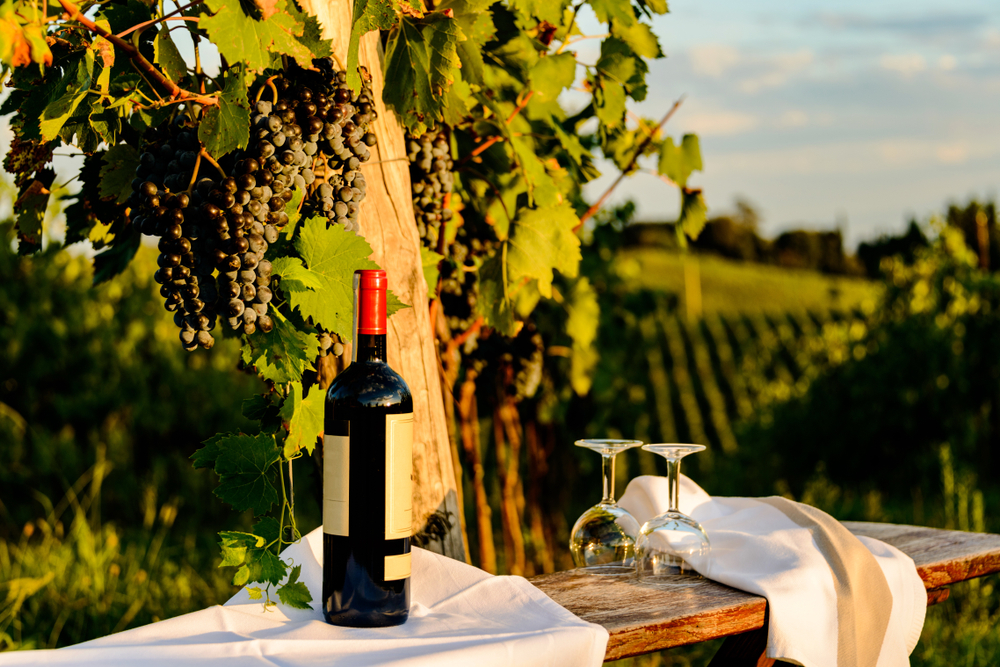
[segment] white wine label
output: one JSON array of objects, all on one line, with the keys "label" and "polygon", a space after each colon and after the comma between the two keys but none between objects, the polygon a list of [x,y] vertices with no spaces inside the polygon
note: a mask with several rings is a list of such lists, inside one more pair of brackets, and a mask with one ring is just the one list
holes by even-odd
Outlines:
[{"label": "white wine label", "polygon": [[324,488],[323,524],[325,533],[340,536],[349,536],[349,491],[350,469],[350,437],[344,436],[326,435],[324,439]]},{"label": "white wine label", "polygon": [[386,466],[385,539],[396,539],[410,537],[412,533],[412,463],[413,413],[386,415]]},{"label": "white wine label", "polygon": [[411,553],[388,556],[384,557],[384,581],[391,581],[405,579],[411,576]]}]

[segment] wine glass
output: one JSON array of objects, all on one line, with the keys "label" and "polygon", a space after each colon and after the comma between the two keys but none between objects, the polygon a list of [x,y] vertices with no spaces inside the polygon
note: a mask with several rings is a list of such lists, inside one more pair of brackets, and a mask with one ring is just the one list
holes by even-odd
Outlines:
[{"label": "wine glass", "polygon": [[699,522],[679,511],[679,496],[680,462],[683,457],[706,449],[704,445],[664,443],[644,445],[643,449],[660,455],[667,459],[669,510],[650,519],[641,528],[636,541],[635,569],[640,579],[655,578],[686,573],[706,564],[711,548],[709,538]]},{"label": "wine glass", "polygon": [[583,513],[574,524],[569,545],[575,566],[596,574],[627,574],[634,571],[633,561],[636,537],[639,530],[639,523],[629,512],[616,504],[614,490],[614,461],[617,454],[630,448],[641,445],[642,441],[613,439],[585,439],[576,441],[575,445],[593,450],[602,456],[603,497],[600,502]]}]

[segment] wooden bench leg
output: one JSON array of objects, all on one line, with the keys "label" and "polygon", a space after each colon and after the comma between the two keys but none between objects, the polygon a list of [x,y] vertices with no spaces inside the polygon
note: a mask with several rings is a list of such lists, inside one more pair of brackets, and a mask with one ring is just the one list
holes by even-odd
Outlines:
[{"label": "wooden bench leg", "polygon": [[727,637],[709,664],[709,667],[771,667],[776,661],[765,657],[767,638],[769,614],[766,609],[764,623],[761,628],[744,633]]}]

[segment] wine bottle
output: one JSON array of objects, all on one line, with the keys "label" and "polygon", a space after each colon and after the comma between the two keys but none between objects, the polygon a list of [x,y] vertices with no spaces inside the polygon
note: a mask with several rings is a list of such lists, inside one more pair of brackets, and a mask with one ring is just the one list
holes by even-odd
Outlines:
[{"label": "wine bottle", "polygon": [[412,463],[413,407],[411,394],[404,380],[388,366],[386,358],[386,273],[381,270],[359,270],[354,274],[355,310],[353,357],[351,365],[333,381],[327,393],[325,410],[323,518],[324,534],[323,601],[325,619],[331,624],[356,627],[381,627],[401,624],[407,620],[410,596],[410,539],[412,527]]}]

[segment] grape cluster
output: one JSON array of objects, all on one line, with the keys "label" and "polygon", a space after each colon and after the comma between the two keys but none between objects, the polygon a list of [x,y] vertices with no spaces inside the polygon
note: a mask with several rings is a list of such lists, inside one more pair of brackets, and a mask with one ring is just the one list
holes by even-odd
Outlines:
[{"label": "grape cluster", "polygon": [[306,215],[323,214],[331,223],[342,224],[347,231],[359,231],[359,207],[366,194],[367,184],[359,166],[371,158],[370,148],[376,144],[376,135],[369,130],[377,116],[373,94],[366,81],[356,94],[346,86],[346,73],[336,70],[330,58],[314,61],[315,70],[303,70],[296,67],[274,81],[277,91],[288,96],[282,110],[277,103],[274,110],[281,111],[284,122],[296,122],[303,129],[304,151],[313,163],[302,174],[304,184],[309,185],[315,177],[312,165],[323,172],[324,180],[315,187],[315,196],[303,207]]},{"label": "grape cluster", "polygon": [[454,213],[446,206],[446,197],[454,190],[454,165],[446,132],[438,129],[433,129],[418,137],[407,137],[407,156],[409,161],[414,211],[421,240],[426,247],[434,250],[438,248],[441,224],[449,221]]},{"label": "grape cluster", "polygon": [[[314,61],[315,71],[293,68],[273,78],[273,99],[254,102],[250,146],[217,163],[204,152],[198,138],[197,108],[182,108],[169,125],[147,131],[129,201],[135,224],[142,233],[159,237],[158,269],[154,277],[180,331],[180,339],[186,350],[213,347],[212,331],[220,314],[231,329],[251,336],[259,329],[267,334],[275,326],[268,309],[272,300],[271,263],[264,255],[289,220],[285,208],[296,190],[304,192],[306,206],[323,211],[331,221],[358,232],[358,207],[365,194],[365,179],[357,168],[370,157],[369,147],[375,144],[375,136],[367,129],[376,116],[369,87],[355,95],[345,86],[346,76],[335,70],[330,59]],[[343,344],[332,342],[322,349],[342,354]]]}]

